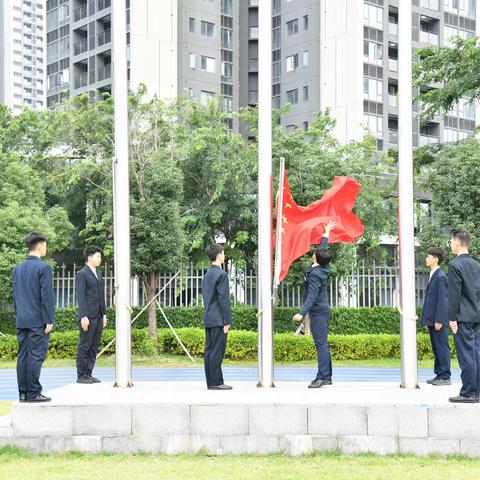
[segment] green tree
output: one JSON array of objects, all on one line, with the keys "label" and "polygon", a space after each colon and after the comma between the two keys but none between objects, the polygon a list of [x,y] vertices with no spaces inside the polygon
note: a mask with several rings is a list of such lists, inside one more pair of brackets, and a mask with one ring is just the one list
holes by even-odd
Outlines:
[{"label": "green tree", "polygon": [[[426,122],[432,119],[438,109],[449,112],[461,98],[470,98],[474,102],[480,100],[480,42],[478,36],[467,39],[457,38],[453,40],[453,46],[427,47],[417,50],[416,54],[419,60],[415,65],[413,71],[414,85],[424,90],[416,98],[422,102],[421,121]],[[431,85],[440,86],[432,89]]]}]

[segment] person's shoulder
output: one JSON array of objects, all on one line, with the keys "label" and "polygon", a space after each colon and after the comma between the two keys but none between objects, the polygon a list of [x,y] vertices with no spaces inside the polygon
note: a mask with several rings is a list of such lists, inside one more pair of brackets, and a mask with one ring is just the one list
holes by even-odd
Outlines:
[{"label": "person's shoulder", "polygon": [[447,275],[445,271],[441,268],[439,268],[438,273],[438,277],[441,278],[447,278]]}]

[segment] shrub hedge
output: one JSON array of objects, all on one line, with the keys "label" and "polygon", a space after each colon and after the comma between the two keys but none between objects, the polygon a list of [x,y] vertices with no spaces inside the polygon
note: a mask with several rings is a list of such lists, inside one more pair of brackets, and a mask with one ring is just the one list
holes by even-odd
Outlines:
[{"label": "shrub hedge", "polygon": [[[333,308],[329,329],[331,334],[366,334],[377,333],[400,334],[400,317],[397,309],[390,307],[373,307],[371,308]],[[175,328],[192,327],[202,327],[203,307],[179,307],[175,308],[165,308],[165,312],[170,321]],[[234,320],[234,330],[257,331],[256,308],[247,306],[237,306],[233,308]],[[292,321],[293,315],[299,310],[295,308],[278,307],[274,311],[274,328],[276,333],[291,332],[298,326]],[[56,324],[55,330],[59,332],[77,330],[78,327],[75,308],[60,309],[55,312]],[[12,312],[0,312],[0,332],[15,334],[15,320]],[[147,312],[145,312],[134,322],[134,328],[140,329],[148,326]],[[115,329],[115,314],[114,309],[108,309],[109,328]],[[158,310],[157,319],[159,328],[165,326],[163,318]],[[141,308],[134,308],[135,317]],[[422,327],[418,321],[418,332],[422,331]],[[420,309],[417,314],[421,315]]]},{"label": "shrub hedge", "polygon": [[[398,334],[359,334],[347,335],[333,334],[328,337],[333,360],[354,360],[384,358],[400,358],[400,339]],[[316,360],[316,353],[312,338],[304,336],[295,336],[290,333],[276,333],[274,337],[274,356],[277,361],[295,361]],[[152,342],[147,329],[132,329],[132,353],[150,356],[164,353],[178,355],[183,355],[183,351],[169,329],[158,329],[157,345]],[[229,334],[226,357],[233,360],[257,360],[257,333],[249,331],[232,330]],[[49,347],[49,357],[54,358],[75,358],[78,332],[60,332],[52,332]],[[191,327],[189,328],[180,328],[176,331],[193,356],[202,356],[204,348],[204,329]],[[16,358],[17,344],[14,334],[0,337],[0,359],[9,360]],[[432,358],[429,336],[420,332],[417,336],[418,348],[418,359]],[[107,329],[102,336],[101,349],[114,337],[114,331]],[[454,354],[453,338],[450,337],[452,353]],[[114,354],[114,345],[107,353]]]}]

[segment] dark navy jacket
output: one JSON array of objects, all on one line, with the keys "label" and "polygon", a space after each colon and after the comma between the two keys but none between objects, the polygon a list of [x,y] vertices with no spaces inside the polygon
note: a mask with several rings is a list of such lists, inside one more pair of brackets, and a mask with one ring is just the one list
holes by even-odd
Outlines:
[{"label": "dark navy jacket", "polygon": [[232,324],[232,315],[230,299],[229,282],[227,273],[220,267],[216,265],[212,265],[203,278],[202,291],[204,310],[204,327],[209,328]]},{"label": "dark navy jacket", "polygon": [[[301,316],[305,316],[308,312],[323,311],[329,307],[328,302],[328,297],[327,282],[330,271],[330,266],[323,267],[318,265],[309,268],[305,272],[305,284],[304,303],[300,311]],[[323,236],[318,248],[326,248],[328,244],[328,237]]]},{"label": "dark navy jacket", "polygon": [[79,319],[86,317],[90,319],[98,319],[103,317],[106,313],[106,309],[104,293],[104,284],[102,274],[96,269],[98,280],[91,268],[87,264],[85,267],[76,274],[76,293],[78,308],[77,315]]},{"label": "dark navy jacket", "polygon": [[446,327],[449,325],[448,312],[448,278],[444,271],[439,267],[433,274],[427,286],[422,312],[422,324],[425,326],[432,326],[436,323],[440,323]]},{"label": "dark navy jacket", "polygon": [[469,254],[461,254],[451,261],[448,268],[448,287],[449,309],[448,317],[450,321],[470,322],[475,323],[480,322],[480,264],[473,259]]},{"label": "dark navy jacket", "polygon": [[48,324],[54,324],[54,309],[53,276],[52,269],[43,261],[39,257],[33,256],[28,256],[26,260],[16,266],[13,271],[13,294],[17,328],[38,328]]}]

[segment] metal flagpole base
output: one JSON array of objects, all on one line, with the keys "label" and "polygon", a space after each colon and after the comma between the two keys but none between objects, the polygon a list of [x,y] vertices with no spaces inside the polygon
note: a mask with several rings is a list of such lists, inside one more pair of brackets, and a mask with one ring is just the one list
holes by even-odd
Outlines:
[{"label": "metal flagpole base", "polygon": [[[126,388],[130,388],[134,386],[133,382],[128,382],[126,386]],[[117,382],[115,382],[113,386],[115,388],[119,388]]]}]

